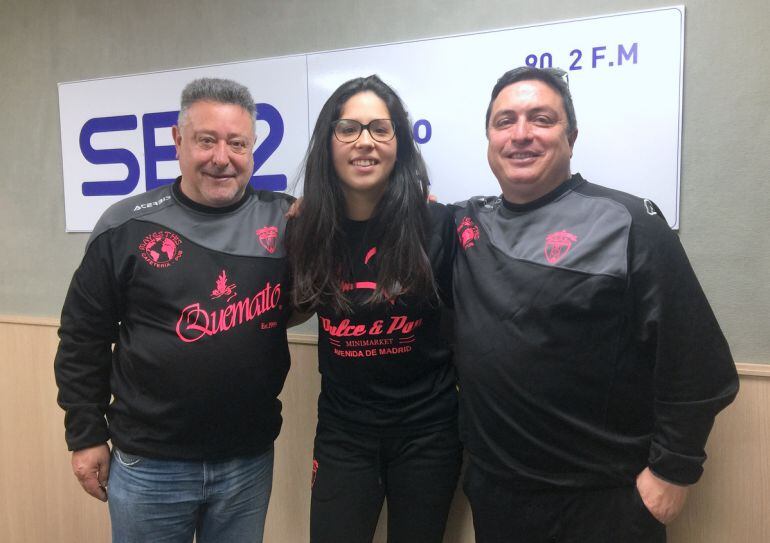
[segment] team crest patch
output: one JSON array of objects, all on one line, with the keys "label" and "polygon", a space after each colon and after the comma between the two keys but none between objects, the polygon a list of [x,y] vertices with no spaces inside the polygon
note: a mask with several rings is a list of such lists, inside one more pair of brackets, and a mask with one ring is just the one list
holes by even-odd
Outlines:
[{"label": "team crest patch", "polygon": [[474,246],[474,242],[479,238],[479,231],[477,225],[473,222],[471,218],[466,216],[462,220],[457,230],[459,240],[464,250]]},{"label": "team crest patch", "polygon": [[140,244],[138,248],[143,259],[151,266],[162,269],[167,268],[179,260],[182,256],[183,252],[180,248],[182,241],[178,235],[172,232],[166,231],[157,231],[145,237]]},{"label": "team crest patch", "polygon": [[565,230],[564,230],[547,235],[544,250],[545,258],[550,264],[554,264],[558,262],[567,255],[571,248],[573,243],[577,242],[577,236]]},{"label": "team crest patch", "polygon": [[255,231],[260,243],[271,255],[275,252],[278,238],[278,229],[274,226],[266,226]]}]

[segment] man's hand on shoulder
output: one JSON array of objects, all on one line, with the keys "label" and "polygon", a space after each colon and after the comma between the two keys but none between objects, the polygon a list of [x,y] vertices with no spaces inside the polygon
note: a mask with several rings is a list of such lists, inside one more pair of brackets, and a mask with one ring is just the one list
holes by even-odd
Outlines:
[{"label": "man's hand on shoulder", "polygon": [[73,472],[85,491],[92,496],[102,501],[107,502],[107,485],[109,476],[110,464],[110,451],[108,445],[106,443],[84,449],[73,451],[71,461]]},{"label": "man's hand on shoulder", "polygon": [[637,476],[636,485],[643,502],[652,515],[660,522],[664,524],[670,523],[678,516],[685,504],[689,487],[670,483],[658,477],[647,467]]},{"label": "man's hand on shoulder", "polygon": [[288,220],[294,219],[299,217],[301,213],[301,208],[303,197],[301,196],[293,201],[284,216]]}]

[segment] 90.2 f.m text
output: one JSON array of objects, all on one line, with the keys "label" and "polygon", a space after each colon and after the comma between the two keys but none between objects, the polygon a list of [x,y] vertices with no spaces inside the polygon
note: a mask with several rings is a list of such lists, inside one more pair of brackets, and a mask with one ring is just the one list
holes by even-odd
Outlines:
[{"label": "90.2 f.m text", "polygon": [[[614,46],[599,45],[586,49],[574,48],[569,53],[570,60],[568,71],[574,71],[581,70],[585,68],[592,69],[637,64],[639,57],[639,47],[637,41],[628,46],[621,44]],[[548,68],[554,67],[554,55],[550,52],[544,52],[539,54],[533,53],[526,56],[525,63],[529,67]],[[557,61],[557,67],[562,67],[567,63],[562,64]]]}]

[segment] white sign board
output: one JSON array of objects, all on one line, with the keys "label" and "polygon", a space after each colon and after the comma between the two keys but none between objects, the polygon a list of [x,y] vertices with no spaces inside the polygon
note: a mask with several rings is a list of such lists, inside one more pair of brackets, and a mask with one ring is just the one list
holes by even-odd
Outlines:
[{"label": "white sign board", "polygon": [[499,187],[487,164],[484,119],[490,92],[497,78],[510,68],[526,64],[567,70],[580,130],[571,167],[590,181],[655,200],[673,228],[678,227],[684,8],[680,6],[449,37],[80,82],[59,84],[66,224],[67,231],[89,231],[110,203],[169,182],[179,174],[170,134],[182,88],[196,77],[227,77],[248,85],[258,105],[258,135],[253,186],[275,190],[291,189],[300,167],[314,122],[325,100],[344,80],[376,73],[399,93],[408,109],[429,170],[433,193],[446,203],[481,194],[499,194]]}]

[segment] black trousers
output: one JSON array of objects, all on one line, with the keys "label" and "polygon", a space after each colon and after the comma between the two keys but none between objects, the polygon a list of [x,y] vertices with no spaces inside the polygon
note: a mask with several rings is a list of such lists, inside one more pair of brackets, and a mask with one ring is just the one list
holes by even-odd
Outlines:
[{"label": "black trousers", "polygon": [[455,425],[442,431],[404,437],[376,437],[325,426],[319,422],[314,447],[314,477],[312,491],[310,523],[311,543],[371,543],[384,500],[387,500],[388,514],[387,529],[388,543],[441,543],[451,502],[455,491],[462,461],[462,452]]},{"label": "black trousers", "polygon": [[512,483],[502,480],[480,469],[471,462],[466,471],[463,486],[471,506],[477,543],[666,543],[665,526],[657,521],[646,508],[634,485],[622,487],[595,489],[558,489],[536,490],[516,488]]}]

